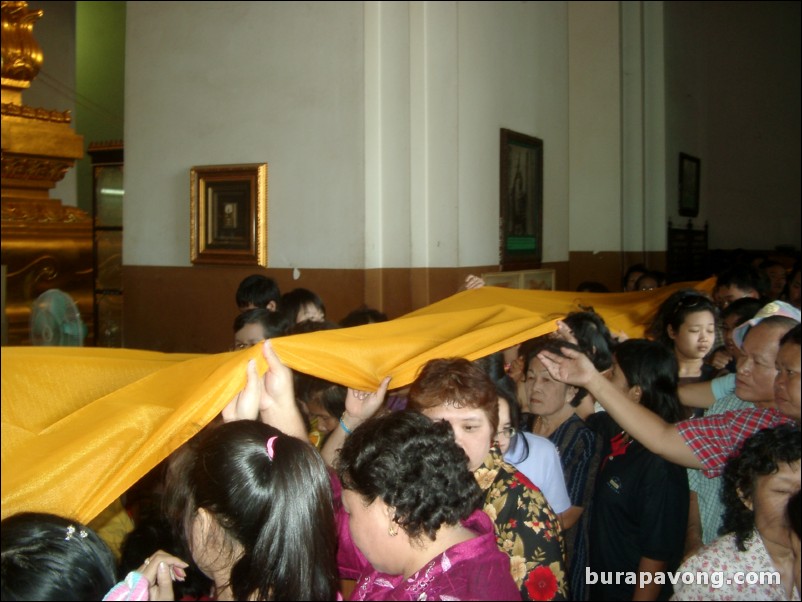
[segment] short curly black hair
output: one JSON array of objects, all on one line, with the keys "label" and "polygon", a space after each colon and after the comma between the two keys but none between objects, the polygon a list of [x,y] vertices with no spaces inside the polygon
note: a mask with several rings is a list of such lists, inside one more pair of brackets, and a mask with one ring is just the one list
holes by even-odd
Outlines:
[{"label": "short curly black hair", "polygon": [[755,522],[754,511],[746,507],[741,499],[752,499],[758,478],[776,473],[780,464],[799,462],[802,454],[802,441],[798,425],[784,424],[775,428],[763,429],[745,441],[739,455],[733,456],[728,460],[723,473],[723,487],[721,496],[725,509],[720,534],[735,533],[736,541],[739,550],[746,551],[745,542],[749,540],[754,532]]},{"label": "short curly black hair", "polygon": [[433,422],[422,414],[407,410],[375,417],[360,425],[347,439],[341,451],[336,467],[344,488],[358,493],[368,505],[378,498],[395,509],[395,520],[413,540],[425,535],[433,540],[442,525],[454,525],[467,518],[479,507],[484,496],[468,466],[468,459],[462,448],[455,442],[453,430],[448,422],[442,421]]}]

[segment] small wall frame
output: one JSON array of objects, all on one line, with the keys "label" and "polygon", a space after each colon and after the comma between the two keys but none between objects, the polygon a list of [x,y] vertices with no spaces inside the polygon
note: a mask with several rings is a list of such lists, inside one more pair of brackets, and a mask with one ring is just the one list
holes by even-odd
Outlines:
[{"label": "small wall frame", "polygon": [[191,222],[191,261],[193,265],[255,265],[267,267],[267,163],[191,167],[190,176]]},{"label": "small wall frame", "polygon": [[542,222],[543,187],[543,140],[506,129],[500,129],[500,266],[502,271],[536,268],[540,266],[542,258],[543,231]]}]

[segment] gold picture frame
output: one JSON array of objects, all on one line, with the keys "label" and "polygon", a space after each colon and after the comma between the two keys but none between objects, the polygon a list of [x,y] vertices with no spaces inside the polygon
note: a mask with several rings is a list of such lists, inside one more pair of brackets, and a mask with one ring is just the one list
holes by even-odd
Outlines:
[{"label": "gold picture frame", "polygon": [[191,261],[193,265],[256,265],[267,268],[267,163],[257,163],[192,167],[190,174],[191,222]]}]

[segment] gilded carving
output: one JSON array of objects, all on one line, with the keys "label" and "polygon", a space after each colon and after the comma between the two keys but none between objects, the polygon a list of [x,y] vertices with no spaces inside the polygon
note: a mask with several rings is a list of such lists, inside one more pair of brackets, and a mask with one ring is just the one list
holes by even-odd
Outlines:
[{"label": "gilded carving", "polygon": [[66,173],[83,154],[83,139],[72,130],[70,113],[24,106],[21,93],[40,70],[43,53],[33,37],[33,25],[43,14],[42,10],[29,11],[26,2],[2,1],[2,75],[0,79],[3,146],[0,162],[2,181],[2,200],[0,210],[3,265],[8,266],[5,310],[8,321],[8,345],[29,344],[29,323],[32,300],[46,289],[59,288],[69,293],[77,302],[91,330],[94,304],[93,240],[92,216],[75,207],[63,206],[59,200],[49,198],[49,191]]},{"label": "gilded carving", "polygon": [[52,203],[43,204],[26,201],[16,202],[5,199],[0,207],[3,222],[62,223],[76,223],[91,222],[91,216],[78,208]]},{"label": "gilded carving", "polygon": [[[29,82],[35,78],[41,67],[43,59],[42,49],[33,37],[33,27],[36,21],[44,15],[43,10],[29,11],[26,1],[2,1],[2,78],[23,82]],[[27,83],[22,86],[27,87]]]},{"label": "gilded carving", "polygon": [[44,157],[26,157],[3,154],[0,160],[0,173],[3,178],[11,178],[29,181],[42,181],[53,182],[60,181],[73,165],[73,161],[68,161]]},{"label": "gilded carving", "polygon": [[71,113],[69,110],[61,111],[30,107],[13,103],[2,103],[0,113],[7,116],[59,123],[71,123]]}]

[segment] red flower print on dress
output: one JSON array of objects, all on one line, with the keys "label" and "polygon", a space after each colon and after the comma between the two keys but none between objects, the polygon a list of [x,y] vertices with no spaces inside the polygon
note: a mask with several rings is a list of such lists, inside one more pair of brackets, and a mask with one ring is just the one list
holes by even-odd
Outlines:
[{"label": "red flower print on dress", "polygon": [[557,592],[558,586],[557,580],[554,574],[548,567],[542,566],[538,566],[528,576],[525,584],[531,600],[542,601],[552,600]]}]

